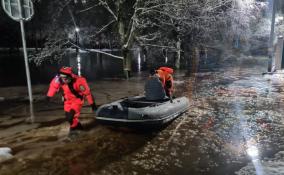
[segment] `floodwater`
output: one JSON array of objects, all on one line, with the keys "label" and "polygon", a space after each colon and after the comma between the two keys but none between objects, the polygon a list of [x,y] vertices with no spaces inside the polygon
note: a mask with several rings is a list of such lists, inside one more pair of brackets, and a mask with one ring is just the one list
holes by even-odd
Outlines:
[{"label": "floodwater", "polygon": [[[36,124],[28,124],[24,122],[26,111],[25,103],[11,101],[1,106],[0,131],[0,146],[6,146],[12,148],[14,158],[1,163],[0,174],[43,175],[52,174],[61,175],[127,174],[131,175],[148,174],[163,175],[167,174],[220,175],[252,175],[284,174],[284,141],[283,137],[284,131],[283,109],[284,93],[284,74],[262,75],[266,70],[265,60],[261,58],[250,58],[235,65],[209,72],[197,73],[190,77],[186,76],[184,71],[175,73],[176,85],[176,96],[187,96],[190,100],[190,109],[184,114],[165,127],[154,130],[145,128],[137,130],[126,128],[118,128],[102,125],[93,120],[93,115],[86,106],[83,110],[81,118],[86,130],[79,137],[71,141],[66,139],[68,124],[64,121],[64,117],[58,97],[48,106],[41,100],[45,86],[35,87],[36,108],[37,120]],[[145,75],[141,74],[129,80],[112,80],[98,81],[91,85],[99,105],[124,97],[143,93],[143,82]],[[25,89],[14,88],[12,96],[21,96]],[[5,97],[5,88],[1,88],[0,96]]]}]

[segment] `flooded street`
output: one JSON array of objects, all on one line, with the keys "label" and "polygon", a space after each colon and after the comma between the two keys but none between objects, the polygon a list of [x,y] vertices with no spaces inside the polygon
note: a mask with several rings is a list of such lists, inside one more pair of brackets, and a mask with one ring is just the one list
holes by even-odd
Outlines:
[{"label": "flooded street", "polygon": [[[26,88],[0,88],[0,96],[8,99],[1,102],[0,113],[0,147],[8,147],[12,149],[13,158],[1,163],[0,170],[0,175],[45,175],[52,174],[61,175],[127,174],[131,175],[146,174],[164,175],[169,174],[224,175],[230,174],[245,175],[257,174],[256,175],[284,174],[284,121],[283,116],[284,108],[284,74],[262,75],[267,70],[266,61],[262,58],[256,58],[252,65],[249,60],[211,72],[204,72],[195,74],[190,77],[185,76],[185,72],[175,72],[176,96],[187,96],[190,100],[190,109],[184,114],[165,127],[154,130],[145,128],[137,130],[126,128],[116,128],[99,124],[93,120],[93,115],[87,106],[83,108],[81,119],[85,129],[77,139],[71,141],[65,139],[68,132],[68,125],[64,118],[63,108],[59,96],[48,105],[42,100],[47,87],[43,85],[35,86],[33,91],[35,96],[36,122],[32,124],[25,123],[27,106],[24,100],[13,102],[26,94]],[[142,94],[145,75],[141,74],[128,80],[107,80],[95,82],[91,86],[98,104],[104,104],[123,97]],[[10,89],[11,94],[6,93]]]}]

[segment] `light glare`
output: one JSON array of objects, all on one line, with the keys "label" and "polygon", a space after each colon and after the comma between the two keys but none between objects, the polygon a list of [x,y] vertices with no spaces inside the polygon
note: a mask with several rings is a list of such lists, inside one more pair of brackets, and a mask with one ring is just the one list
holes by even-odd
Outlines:
[{"label": "light glare", "polygon": [[257,158],[259,156],[259,152],[256,146],[249,146],[247,150],[246,151],[248,155],[252,158]]}]

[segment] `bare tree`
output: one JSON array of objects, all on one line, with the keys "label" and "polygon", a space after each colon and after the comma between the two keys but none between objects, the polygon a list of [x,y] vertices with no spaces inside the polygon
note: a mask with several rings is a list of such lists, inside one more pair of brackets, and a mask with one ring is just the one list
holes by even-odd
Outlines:
[{"label": "bare tree", "polygon": [[170,48],[176,52],[175,67],[180,69],[180,64],[182,49],[182,45],[196,46],[201,45],[207,40],[212,39],[216,36],[215,33],[218,29],[217,27],[221,20],[220,16],[230,9],[231,0],[204,0],[200,1],[184,0],[175,1],[163,0],[158,0],[150,2],[151,9],[141,9],[142,12],[138,14],[138,25],[137,25],[141,32],[141,34],[137,36],[137,40],[143,45],[166,48]]},{"label": "bare tree", "polygon": [[[82,47],[73,42],[74,38],[74,28],[78,23],[77,17],[80,16],[80,27],[83,27],[81,39],[85,42],[91,43],[98,42],[99,38],[104,38],[100,41],[110,38],[118,45],[122,51],[122,56],[114,55],[97,50],[90,50],[85,48],[85,50],[100,52],[114,57],[123,59],[125,73],[127,77],[131,69],[131,63],[130,50],[135,44],[152,49],[164,49],[176,52],[175,67],[180,68],[180,63],[184,48],[192,48],[207,44],[214,39],[234,38],[236,36],[247,38],[250,34],[251,21],[257,21],[259,13],[253,14],[257,8],[257,3],[251,0],[246,1],[230,0],[179,0],[175,1],[169,0],[136,0],[132,1],[120,0],[90,0],[86,1],[80,6],[77,0],[75,5],[73,0],[63,0],[61,1],[51,1],[50,6],[54,13],[51,15],[53,20],[53,25],[48,26],[45,47],[33,57],[36,61],[41,62],[47,58],[53,57],[56,60],[60,59],[67,52],[69,48]],[[98,20],[97,16],[101,16],[102,20]]]}]

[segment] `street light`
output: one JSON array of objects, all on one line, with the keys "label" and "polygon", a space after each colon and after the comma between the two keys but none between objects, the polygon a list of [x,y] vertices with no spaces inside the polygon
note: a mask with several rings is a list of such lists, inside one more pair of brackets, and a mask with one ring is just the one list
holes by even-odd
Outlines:
[{"label": "street light", "polygon": [[76,46],[77,46],[76,49],[77,66],[78,72],[78,76],[81,76],[81,59],[79,50],[80,46],[79,39],[79,33],[80,29],[77,27],[75,27],[75,32]]}]

